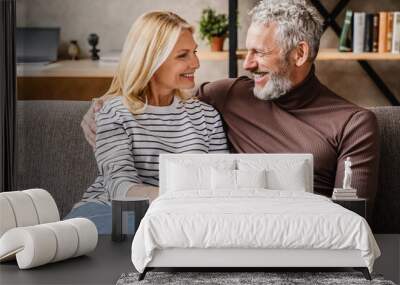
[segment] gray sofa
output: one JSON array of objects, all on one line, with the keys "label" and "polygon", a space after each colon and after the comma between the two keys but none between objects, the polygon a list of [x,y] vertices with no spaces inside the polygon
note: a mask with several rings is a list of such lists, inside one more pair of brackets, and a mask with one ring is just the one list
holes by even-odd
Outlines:
[{"label": "gray sofa", "polygon": [[[93,153],[83,136],[80,126],[81,119],[89,107],[90,102],[82,101],[19,101],[17,107],[17,137],[18,141],[17,154],[17,185],[18,189],[24,189],[38,187],[48,190],[54,197],[58,205],[61,215],[65,216],[69,211],[74,203],[78,201],[85,190],[94,180],[96,176],[97,168]],[[378,107],[370,109],[377,115],[381,136],[381,164],[379,176],[379,186],[374,213],[373,230],[377,233],[400,233],[400,107]]]}]

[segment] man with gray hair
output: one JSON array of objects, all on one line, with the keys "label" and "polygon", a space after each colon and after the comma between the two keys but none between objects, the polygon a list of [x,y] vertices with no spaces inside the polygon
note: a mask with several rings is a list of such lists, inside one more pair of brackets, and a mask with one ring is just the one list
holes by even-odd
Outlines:
[{"label": "man with gray hair", "polygon": [[[319,81],[315,74],[314,62],[318,52],[320,39],[322,32],[322,20],[315,8],[303,0],[266,0],[260,2],[251,12],[252,22],[248,30],[246,41],[247,54],[243,65],[245,69],[252,73],[254,78],[243,77],[228,79],[202,84],[196,93],[199,99],[214,106],[222,115],[232,152],[247,153],[312,153],[314,157],[314,192],[331,197],[334,187],[342,187],[344,169],[343,164],[347,157],[352,157],[352,186],[358,190],[358,196],[368,199],[368,211],[370,216],[377,187],[378,159],[378,135],[376,119],[372,112],[357,106],[336,95]],[[94,130],[93,108],[85,116],[82,124],[87,140],[93,144]]]}]

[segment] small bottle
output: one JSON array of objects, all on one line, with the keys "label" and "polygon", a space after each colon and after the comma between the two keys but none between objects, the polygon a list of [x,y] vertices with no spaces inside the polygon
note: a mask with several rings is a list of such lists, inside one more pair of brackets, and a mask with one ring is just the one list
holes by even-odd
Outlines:
[{"label": "small bottle", "polygon": [[79,57],[80,50],[78,44],[76,40],[71,40],[68,49],[68,53],[72,60],[77,60]]}]

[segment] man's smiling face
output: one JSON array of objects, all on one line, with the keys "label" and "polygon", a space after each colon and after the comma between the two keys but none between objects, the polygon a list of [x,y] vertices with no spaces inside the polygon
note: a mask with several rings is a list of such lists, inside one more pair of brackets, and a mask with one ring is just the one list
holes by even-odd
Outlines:
[{"label": "man's smiling face", "polygon": [[278,44],[275,23],[271,23],[267,25],[260,23],[252,23],[247,33],[246,46],[248,52],[242,67],[253,74],[255,83],[254,93],[257,98],[266,100],[275,99],[286,93],[292,86],[292,85],[289,79],[290,63],[281,53],[281,48]]}]

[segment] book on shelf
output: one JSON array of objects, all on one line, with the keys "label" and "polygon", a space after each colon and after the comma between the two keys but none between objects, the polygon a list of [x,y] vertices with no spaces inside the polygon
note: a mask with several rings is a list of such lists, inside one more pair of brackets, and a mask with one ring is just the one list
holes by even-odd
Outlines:
[{"label": "book on shelf", "polygon": [[357,193],[357,190],[355,189],[346,189],[338,188],[334,188],[334,192],[332,193]]},{"label": "book on shelf", "polygon": [[332,199],[358,199],[357,192],[357,190],[355,189],[350,189],[334,188],[333,194],[332,195]]},{"label": "book on shelf", "polygon": [[344,191],[344,189],[340,189],[339,191],[335,191],[332,193],[332,197],[337,197],[348,198],[352,197],[357,198],[357,191],[347,191],[349,190]]},{"label": "book on shelf", "polygon": [[351,45],[351,30],[352,14],[353,14],[351,10],[347,10],[345,16],[344,24],[340,35],[339,44],[339,51],[347,52],[352,50]]},{"label": "book on shelf", "polygon": [[388,16],[387,12],[379,12],[379,34],[378,47],[378,51],[379,53],[383,53],[386,52],[387,36],[387,16]]},{"label": "book on shelf", "polygon": [[392,44],[392,52],[395,53],[400,53],[400,12],[394,12],[393,19],[393,25]]},{"label": "book on shelf", "polygon": [[388,12],[387,19],[387,32],[386,41],[387,39],[386,47],[386,51],[389,52],[391,51],[392,46],[392,42],[393,24],[393,12]]},{"label": "book on shelf", "polygon": [[337,200],[349,200],[353,199],[355,200],[359,199],[358,196],[350,197],[344,197],[340,196],[332,195],[332,199]]},{"label": "book on shelf", "polygon": [[383,11],[377,13],[353,12],[347,9],[343,26],[339,40],[339,51],[344,52],[353,51],[354,53],[371,52],[388,53],[386,52],[400,53],[400,11],[391,12]]},{"label": "book on shelf", "polygon": [[365,19],[364,39],[364,46],[363,51],[368,52],[372,52],[373,38],[373,20],[374,14],[366,14]]},{"label": "book on shelf", "polygon": [[373,23],[372,40],[372,52],[378,52],[379,34],[379,15],[380,14],[376,13],[374,14],[373,15]]},{"label": "book on shelf", "polygon": [[354,18],[353,25],[353,52],[356,53],[362,53],[364,50],[364,41],[365,25],[366,13],[362,12],[355,12],[354,15],[353,20]]},{"label": "book on shelf", "polygon": [[338,197],[357,197],[357,194],[355,193],[333,193],[333,196]]}]

